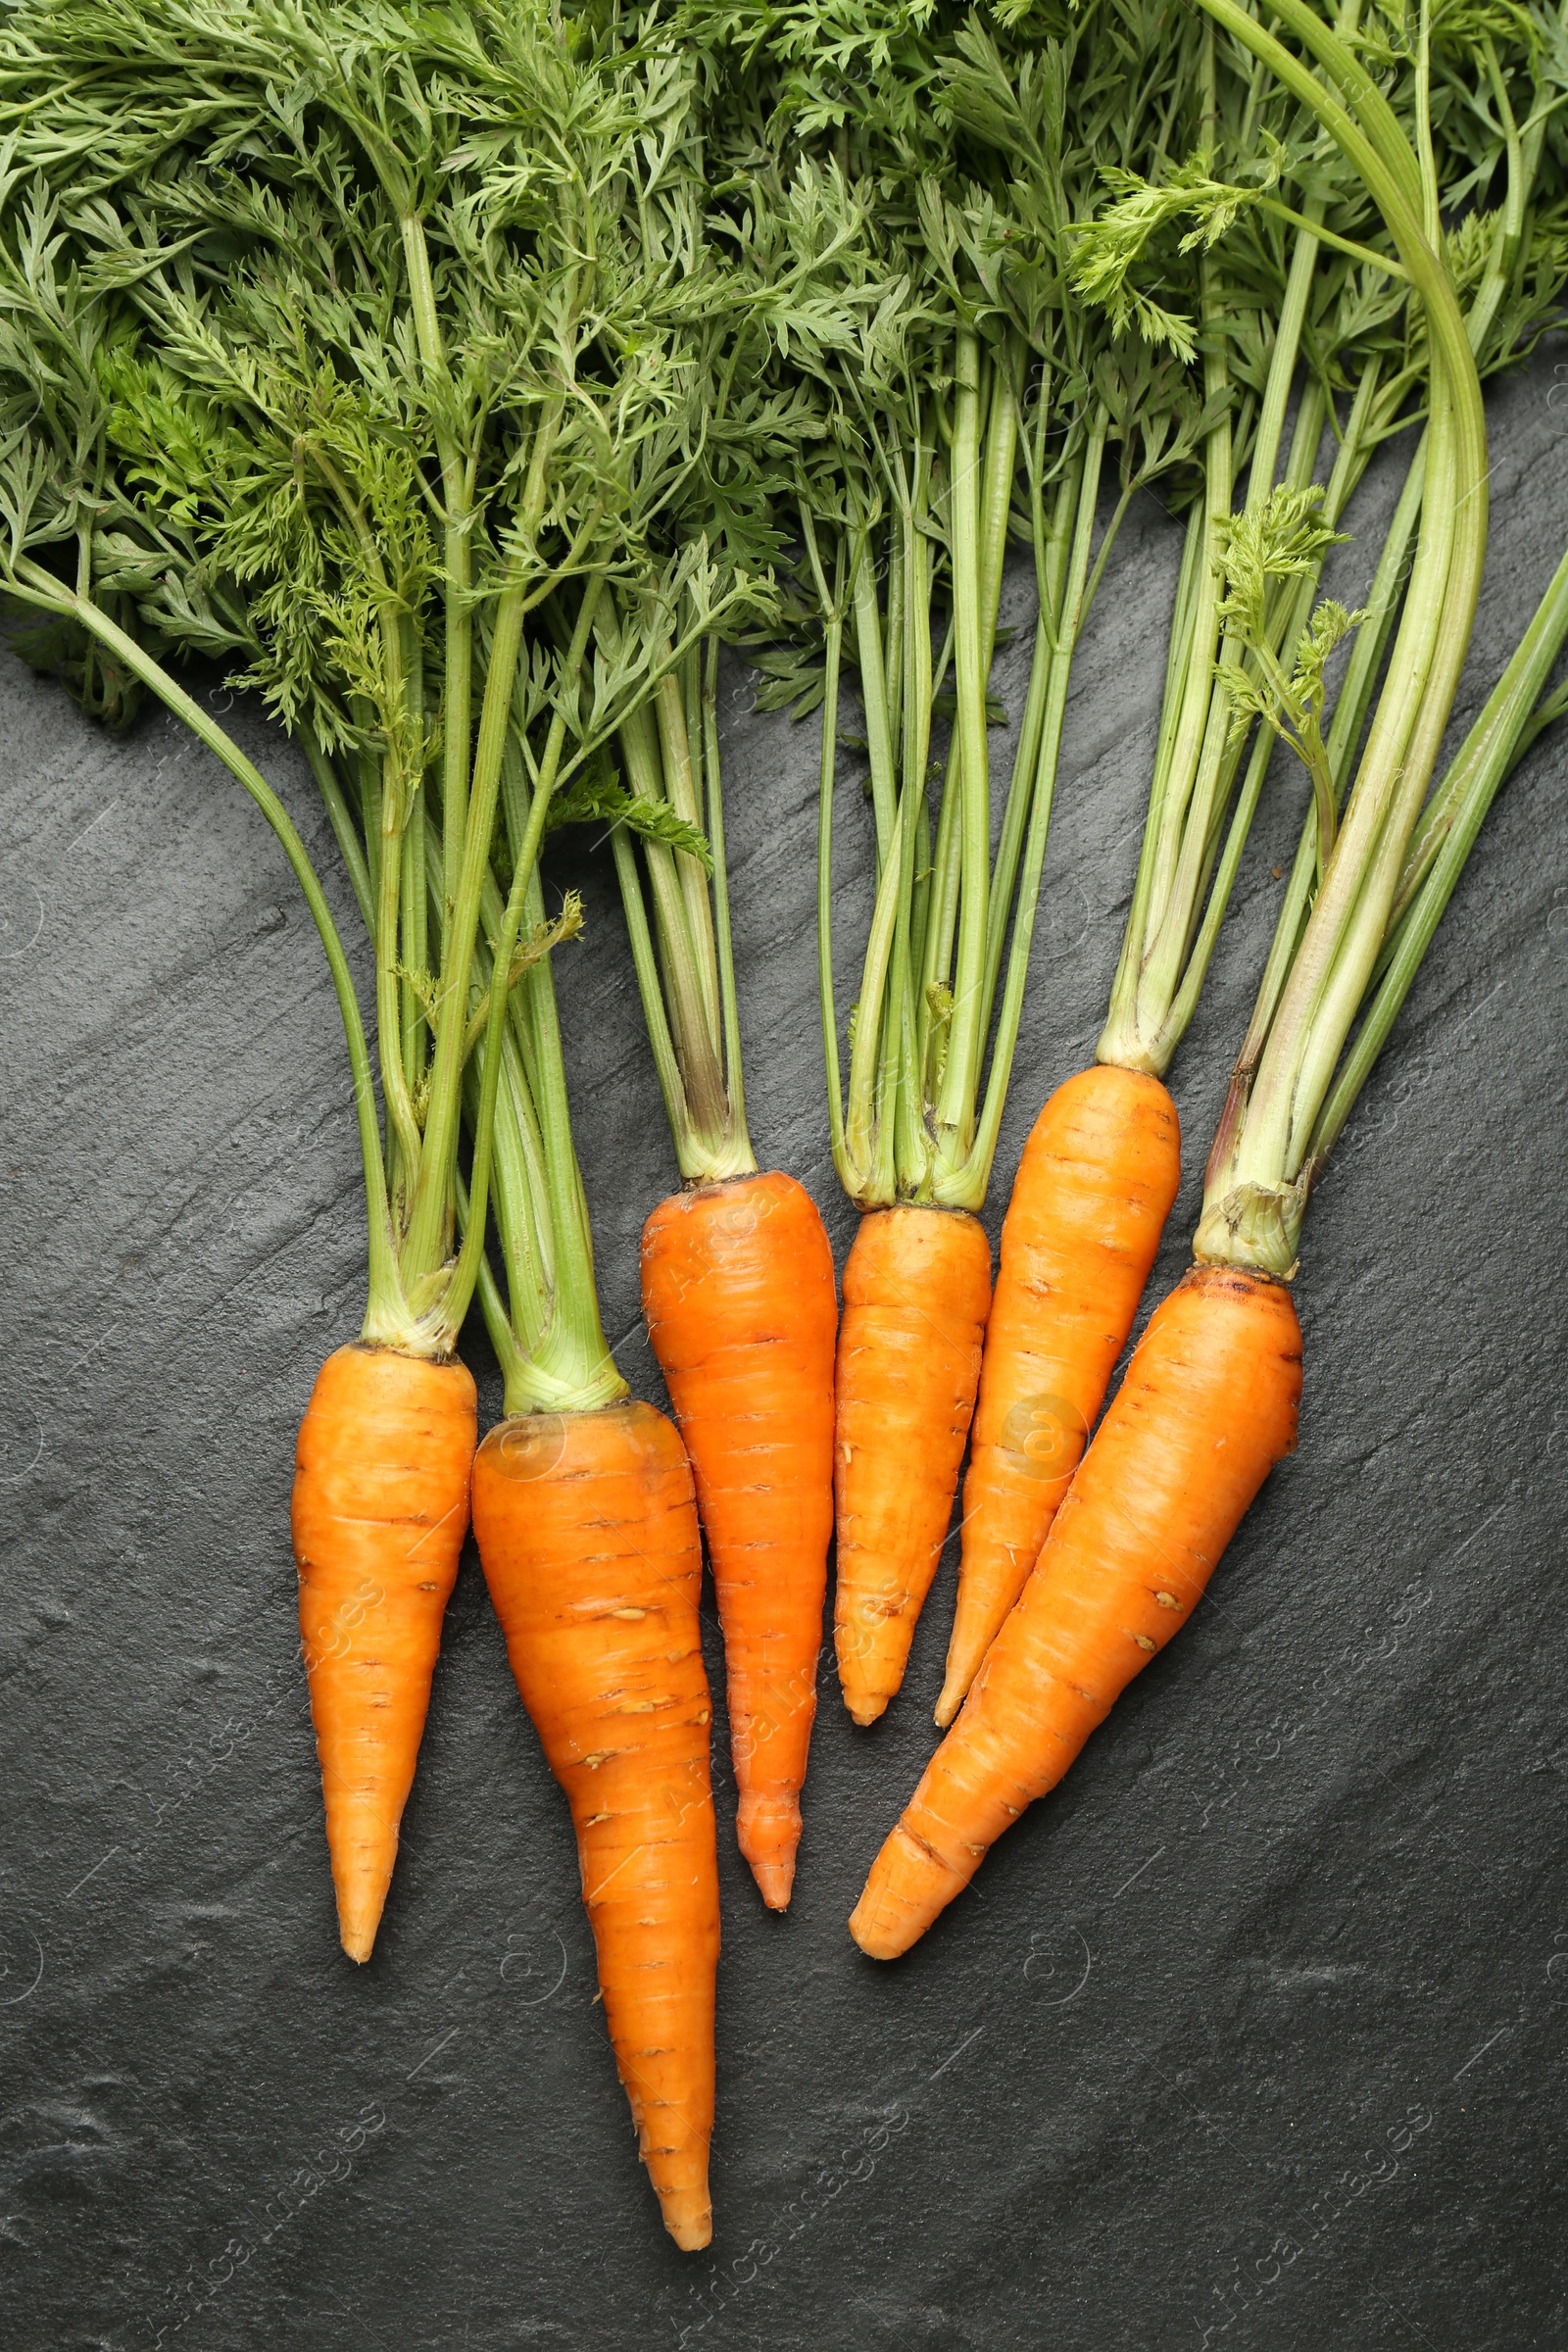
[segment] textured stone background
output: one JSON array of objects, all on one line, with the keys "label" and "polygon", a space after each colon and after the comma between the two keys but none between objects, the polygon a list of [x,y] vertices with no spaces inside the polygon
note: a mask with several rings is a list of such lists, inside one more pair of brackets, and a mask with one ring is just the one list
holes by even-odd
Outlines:
[{"label": "textured stone background", "polygon": [[[825,1671],[795,1907],[765,1917],[720,1820],[724,1925],[712,2256],[683,2261],[660,2231],[603,2034],[566,1814],[517,1701],[472,1553],[454,1599],[403,1856],[373,1964],[358,1973],[338,1954],[296,1634],[286,1514],[293,1435],[317,1367],[361,1314],[362,1210],[342,1051],[320,950],[263,823],[207,755],[157,711],[118,744],[8,664],[0,964],[6,1004],[7,1342],[0,1385],[6,1830],[0,1910],[4,2255],[0,2334],[9,2352],[204,2347],[803,2346],[1136,2348],[1560,2345],[1568,1908],[1560,1881],[1565,1677],[1556,1607],[1568,1465],[1559,1269],[1568,1006],[1568,743],[1544,742],[1494,810],[1442,936],[1312,1211],[1298,1289],[1308,1363],[1300,1449],[1252,1511],[1193,1629],[1137,1684],[1064,1787],[998,1848],[972,1893],[896,1969],[861,1960],[843,1929],[866,1864],[926,1757],[952,1598],[952,1553],[920,1628],[904,1697],[872,1735],[854,1733]],[[1152,748],[1178,533],[1152,505],[1135,514],[1082,651],[992,1227],[1039,1101],[1093,1049],[1129,890]],[[724,728],[750,1094],[758,1151],[813,1187],[842,1256],[852,1230],[825,1150],[810,938],[812,730],[749,715],[746,678],[729,672]],[[609,1331],[634,1390],[662,1396],[637,1310],[636,1234],[673,1173],[604,853],[553,860],[588,894],[592,936],[559,963]],[[1568,368],[1561,344],[1493,395],[1494,531],[1462,715],[1475,709],[1568,541]],[[1247,1011],[1303,788],[1279,762],[1199,1018],[1174,1070],[1190,1168],[1150,1302],[1182,1268],[1204,1149]],[[285,791],[354,925],[303,765],[244,710],[232,721]],[[868,898],[862,828],[840,892],[844,1004]],[[1369,543],[1392,496],[1385,468],[1350,518]],[[500,1407],[495,1368],[475,1336],[483,1423]]]}]

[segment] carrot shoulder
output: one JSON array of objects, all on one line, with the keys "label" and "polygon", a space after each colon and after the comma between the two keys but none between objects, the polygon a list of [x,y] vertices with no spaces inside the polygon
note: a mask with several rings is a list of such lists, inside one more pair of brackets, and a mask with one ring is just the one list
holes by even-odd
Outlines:
[{"label": "carrot shoulder", "polygon": [[776,1171],[691,1188],[662,1201],[644,1226],[641,1287],[648,1326],[694,1471],[699,1510],[710,1552],[724,1642],[731,1744],[738,1791],[737,1838],[766,1903],[779,1910],[789,1903],[802,1826],[800,1800],[815,1708],[828,1547],[833,1526],[833,1389],[837,1300],[831,1249],[815,1205],[798,1182]]},{"label": "carrot shoulder", "polygon": [[433,1362],[360,1343],[338,1348],[322,1365],[299,1432],[292,1510],[302,1642],[323,1788],[327,1835],[343,1948],[356,1961],[368,1960],[387,1893],[425,1719],[442,1626],[468,1522],[469,1483],[477,1430],[474,1380],[461,1361]]},{"label": "carrot shoulder", "polygon": [[857,1941],[873,1957],[890,1958],[907,1949],[971,1879],[989,1848],[1029,1804],[1056,1784],[1127,1685],[1186,1620],[1270,1467],[1295,1447],[1301,1372],[1300,1332],[1289,1291],[1278,1281],[1224,1266],[1194,1267],[1156,1311],[1063,1503],[1026,1589],[993,1644],[959,1715],[875,1862],[850,1924]]},{"label": "carrot shoulder", "polygon": [[701,1551],[690,1469],[674,1427],[649,1405],[632,1401],[591,1411],[517,1415],[490,1431],[474,1461],[475,1538],[518,1690],[571,1810],[609,2031],[648,2172],[670,2234],[684,2250],[704,2247],[712,2235],[708,2175],[714,2098],[714,2002],[719,1918],[710,1754],[710,1702],[699,1637]]},{"label": "carrot shoulder", "polygon": [[991,1289],[990,1245],[977,1218],[966,1212],[903,1203],[863,1214],[845,1269],[837,1365],[835,1479],[837,1498],[836,1651],[844,1699],[857,1724],[876,1721],[901,1686],[914,1629],[948,1535],[957,1476],[973,1408]]},{"label": "carrot shoulder", "polygon": [[1098,1063],[1062,1083],[1043,1107],[1024,1149],[1003,1229],[998,1278],[986,1333],[963,1511],[957,1604],[936,1721],[951,1724],[993,1639],[1021,1592],[1069,1487],[1134,1319],[1180,1182],[1180,1137],[1175,1104],[1157,1077]]}]

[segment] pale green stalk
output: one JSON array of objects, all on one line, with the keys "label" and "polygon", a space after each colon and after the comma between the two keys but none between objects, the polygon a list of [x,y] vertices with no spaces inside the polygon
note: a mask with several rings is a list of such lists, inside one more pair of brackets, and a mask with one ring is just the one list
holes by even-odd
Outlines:
[{"label": "pale green stalk", "polygon": [[1311,1132],[1378,956],[1405,853],[1458,680],[1478,594],[1487,519],[1485,425],[1475,363],[1451,282],[1425,235],[1432,196],[1386,102],[1367,87],[1353,60],[1298,0],[1279,0],[1279,12],[1342,83],[1355,88],[1355,111],[1349,114],[1304,66],[1231,0],[1200,1],[1311,108],[1366,182],[1425,307],[1432,351],[1432,390],[1421,539],[1390,675],[1335,850],[1291,971],[1226,1169],[1214,1169],[1197,1245],[1200,1254],[1283,1274],[1293,1266],[1305,1192],[1298,1181]]}]

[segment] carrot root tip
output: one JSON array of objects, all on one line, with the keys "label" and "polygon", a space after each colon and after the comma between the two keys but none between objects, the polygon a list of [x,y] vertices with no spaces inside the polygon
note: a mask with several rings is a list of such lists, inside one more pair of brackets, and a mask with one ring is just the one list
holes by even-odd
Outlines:
[{"label": "carrot root tip", "polygon": [[768,1908],[782,1912],[790,1901],[802,1826],[799,1796],[774,1789],[742,1788],[736,1820],[737,1844]]},{"label": "carrot root tip", "polygon": [[667,2232],[680,2251],[687,2252],[701,2252],[710,2244],[712,2236],[711,2204],[694,2207],[671,2196],[662,2199],[662,2216]]},{"label": "carrot root tip", "polygon": [[765,1904],[772,1911],[781,1912],[788,1908],[791,1897],[795,1868],[795,1855],[759,1859],[748,1857],[755,1881]]},{"label": "carrot root tip", "polygon": [[362,1966],[370,1959],[385,1907],[396,1850],[395,1834],[390,1852],[377,1856],[371,1867],[354,1867],[350,1857],[337,1889],[337,1911],[341,1947],[347,1956]]}]

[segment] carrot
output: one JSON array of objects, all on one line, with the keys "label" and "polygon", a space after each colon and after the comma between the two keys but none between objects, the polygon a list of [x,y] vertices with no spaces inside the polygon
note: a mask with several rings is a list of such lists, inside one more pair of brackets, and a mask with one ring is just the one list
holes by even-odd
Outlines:
[{"label": "carrot", "polygon": [[[876,1721],[902,1684],[912,1634],[945,1540],[973,1405],[992,1282],[988,1242],[980,1226],[1017,1042],[1074,653],[1126,503],[1121,503],[1094,551],[1102,465],[1131,417],[1089,389],[1067,393],[1053,349],[1016,323],[982,338],[941,302],[930,330],[916,324],[872,368],[855,351],[843,408],[874,418],[874,440],[901,485],[897,500],[854,478],[864,458],[846,445],[847,482],[826,466],[802,477],[801,531],[817,595],[826,657],[804,709],[822,701],[818,836],[818,958],[830,1132],[836,1172],[862,1219],[846,1274],[838,1373],[836,1642],[845,1700],[857,1723]],[[834,800],[841,672],[853,661],[859,677],[877,878],[845,1070],[834,980]],[[1001,808],[994,808],[987,727],[1005,547],[1021,500],[1029,513],[1038,598],[1033,655],[1010,776]],[[933,727],[945,702],[953,715],[939,799],[931,806]],[[944,603],[950,615],[942,662],[931,662],[934,615]],[[943,413],[946,457],[934,466],[929,418]],[[1057,182],[1034,200],[1053,212],[1065,201]],[[1059,433],[1062,466],[1046,456]]]},{"label": "carrot", "polygon": [[[1293,401],[1306,296],[1335,258],[1303,227],[1273,292],[1270,364],[1242,496],[1229,415],[1228,359],[1218,338],[1203,359],[1203,385],[1213,420],[1201,439],[1203,493],[1191,512],[1168,645],[1162,710],[1136,882],[1095,1067],[1049,1103],[1025,1152],[1004,1235],[997,1299],[988,1328],[972,1464],[966,1486],[958,1600],[936,1720],[951,1725],[990,1643],[1021,1589],[1071,1480],[1134,1316],[1179,1182],[1179,1132],[1164,1078],[1200,1000],[1268,768],[1274,736],[1262,726],[1248,752],[1249,721],[1226,686],[1244,673],[1230,662],[1223,583],[1210,558],[1213,539],[1254,549],[1265,578],[1258,663],[1290,666],[1307,631],[1313,587],[1340,514],[1380,437],[1376,363],[1343,425],[1310,373]],[[1147,231],[1147,196],[1140,190],[1084,226],[1072,268],[1077,290],[1098,304]],[[1206,46],[1198,79],[1206,138],[1234,95]],[[1206,299],[1220,316],[1229,304],[1223,246],[1204,265]],[[1332,450],[1327,485],[1313,479]]]},{"label": "carrot", "polygon": [[[683,1186],[651,1213],[642,1236],[642,1298],[649,1331],[692,1463],[723,1632],[739,1845],[770,1909],[788,1907],[802,1830],[801,1799],[814,1716],[828,1548],[833,1529],[833,1390],[837,1298],[832,1250],[815,1204],[791,1175],[758,1172],[747,1125],[725,855],[717,693],[718,641],[706,592],[690,609],[692,649],[618,732],[626,787],[595,786],[592,813],[614,819],[611,836],[639,993]],[[601,646],[621,659],[636,600],[623,599],[617,619],[600,615]]]},{"label": "carrot", "polygon": [[991,1286],[989,1242],[973,1214],[901,1204],[864,1215],[845,1268],[837,1372],[836,1492],[838,1536],[835,1641],[844,1700],[858,1725],[877,1720],[902,1683],[914,1628],[947,1538],[957,1476],[974,1403]]},{"label": "carrot", "polygon": [[[1204,11],[1311,110],[1366,184],[1425,314],[1428,435],[1418,535],[1406,598],[1370,728],[1366,710],[1386,641],[1380,628],[1363,638],[1327,736],[1323,728],[1327,655],[1367,617],[1326,601],[1309,613],[1288,669],[1268,640],[1285,578],[1310,585],[1325,545],[1316,495],[1305,484],[1267,492],[1222,527],[1211,615],[1228,640],[1220,684],[1234,710],[1289,743],[1312,778],[1313,807],[1208,1163],[1193,1269],[1155,1315],[1017,1600],[913,1799],[876,1860],[850,1925],[874,1957],[906,1951],[961,1886],[1010,1820],[1056,1782],[1126,1684],[1188,1615],[1268,1469],[1295,1442],[1300,1372],[1300,1332],[1289,1295],[1309,1193],[1388,1033],[1494,794],[1532,734],[1561,708],[1547,681],[1568,626],[1567,560],[1446,778],[1426,797],[1474,618],[1487,536],[1487,443],[1475,354],[1478,322],[1462,314],[1447,252],[1426,241],[1411,195],[1428,176],[1389,105],[1356,74],[1351,51],[1299,0],[1279,0],[1282,23],[1305,38],[1323,78],[1231,0],[1200,0]],[[1193,992],[1169,993],[1169,963],[1147,1004],[1142,980],[1162,959],[1145,941],[1139,904],[1156,900],[1151,825],[1106,1037],[1130,1059],[1143,1020],[1165,1006],[1143,1048],[1146,1068]],[[1378,574],[1386,612],[1396,598],[1403,556]],[[1358,769],[1341,808],[1348,759],[1365,731]],[[1391,550],[1409,539],[1413,514],[1391,532]],[[1216,46],[1204,43],[1210,89]]]},{"label": "carrot", "polygon": [[1061,1084],[1042,1109],[1024,1149],[1002,1235],[999,1274],[986,1333],[970,1465],[965,1482],[957,1604],[936,1722],[952,1723],[991,1642],[1019,1594],[1069,1486],[1134,1318],[1180,1181],[1180,1138],[1175,1104],[1158,1078],[1098,1063]]},{"label": "carrot", "polygon": [[1031,1802],[1056,1784],[1125,1688],[1190,1616],[1223,1551],[1272,1465],[1295,1447],[1301,1370],[1299,1328],[1289,1290],[1277,1280],[1229,1268],[1195,1266],[1156,1311],[1049,1535],[1025,1591],[996,1639],[957,1718],[874,1864],[850,1924],[857,1942],[874,1958],[904,1953],[972,1878],[991,1845]]},{"label": "carrot", "polygon": [[435,1363],[358,1343],[338,1348],[321,1367],[299,1432],[292,1509],[302,1642],[322,1779],[328,1843],[343,1949],[358,1962],[369,1957],[396,1858],[400,1820],[411,1789],[444,1618],[468,1522],[469,1479],[476,1435],[476,1395],[472,1377],[461,1360]]},{"label": "carrot", "polygon": [[708,2172],[714,2100],[714,1993],[719,1929],[714,1825],[709,1764],[710,1704],[697,1616],[703,1566],[691,1472],[674,1427],[647,1403],[627,1402],[580,1412],[536,1412],[508,1419],[489,1433],[474,1459],[473,1515],[480,1555],[520,1694],[570,1805],[609,2030],[646,2166],[670,2234],[684,2251],[707,2246],[712,2233]]},{"label": "carrot", "polygon": [[691,1189],[663,1200],[644,1225],[641,1290],[648,1326],[694,1471],[724,1638],[731,1745],[739,1793],[737,1839],[769,1908],[788,1906],[802,1826],[800,1800],[815,1708],[828,1545],[832,1532],[833,1374],[837,1306],[832,1251],[815,1205],[793,1177],[772,1172]]}]

